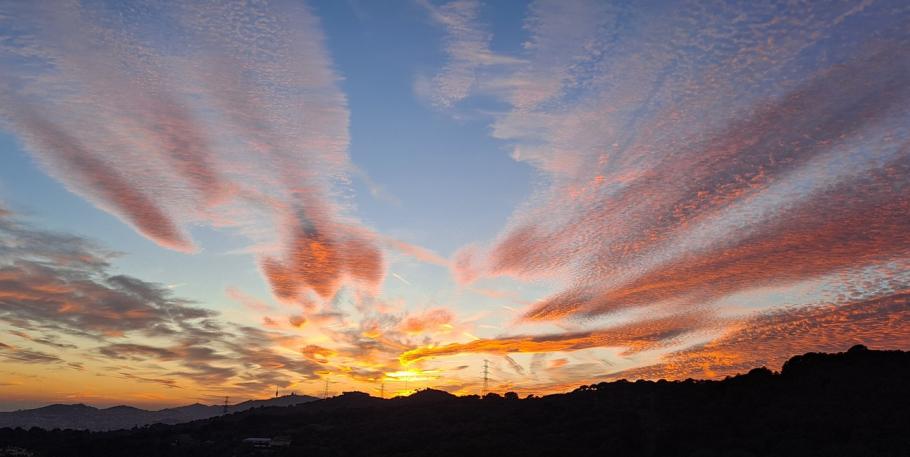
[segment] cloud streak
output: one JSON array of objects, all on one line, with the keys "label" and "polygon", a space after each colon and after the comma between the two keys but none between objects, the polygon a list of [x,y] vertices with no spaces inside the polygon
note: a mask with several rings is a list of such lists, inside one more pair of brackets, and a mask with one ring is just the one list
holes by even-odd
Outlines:
[{"label": "cloud streak", "polygon": [[761,365],[777,370],[791,355],[809,352],[840,352],[855,344],[863,344],[873,348],[910,348],[910,333],[907,328],[910,315],[910,294],[905,290],[870,300],[862,300],[840,305],[823,305],[811,307],[790,307],[757,314],[733,327],[725,334],[707,343],[669,354],[656,364],[613,373],[607,376],[612,379],[628,378],[632,379],[643,378],[654,379],[717,378],[744,372]]},{"label": "cloud streak", "polygon": [[[3,342],[1,357],[5,363],[54,366],[73,360],[80,360],[73,368],[117,373],[123,379],[205,393],[235,392],[239,395],[262,395],[278,386],[286,387],[327,377],[343,378],[348,383],[379,383],[390,373],[400,371],[398,355],[409,349],[466,331],[471,327],[446,308],[433,308],[411,313],[378,303],[369,295],[363,297],[355,320],[345,312],[313,306],[293,309],[284,319],[276,315],[282,311],[230,287],[226,293],[253,312],[270,314],[266,330],[226,321],[219,313],[176,295],[170,287],[111,272],[115,254],[84,238],[41,230],[9,213],[0,217],[0,329],[23,340],[22,346]],[[52,349],[47,352],[37,350],[37,345]]]},{"label": "cloud streak", "polygon": [[1,342],[0,343],[0,357],[7,361],[34,364],[60,363],[63,361],[57,356],[39,351],[20,348]]},{"label": "cloud streak", "polygon": [[495,53],[490,48],[492,34],[484,29],[478,22],[482,3],[474,0],[456,0],[440,6],[434,5],[427,0],[417,2],[425,8],[432,20],[443,27],[446,32],[445,41],[445,51],[448,58],[446,66],[436,75],[430,79],[417,78],[417,93],[427,96],[434,105],[445,108],[452,107],[470,95],[482,78],[485,69],[493,67],[514,65],[521,62],[519,59]]},{"label": "cloud streak", "polygon": [[[224,321],[217,313],[174,295],[166,286],[110,272],[113,254],[84,238],[40,230],[7,213],[0,217],[0,320],[5,331],[22,339],[23,346],[0,342],[0,356],[5,362],[38,365],[57,365],[70,360],[69,367],[82,370],[86,361],[95,370],[99,364],[114,363],[123,378],[175,387],[193,386],[197,389],[225,389],[255,394],[315,376],[322,367],[282,348],[284,335]],[[33,344],[50,348],[50,352],[38,351]]]},{"label": "cloud streak", "polygon": [[[573,356],[546,370],[552,384],[540,380],[538,388],[624,369],[613,376],[658,377],[718,376],[808,350],[840,350],[855,342],[906,345],[900,334],[907,275],[900,271],[910,257],[910,198],[910,109],[908,10],[897,2],[788,5],[675,2],[650,10],[631,4],[539,0],[530,4],[523,24],[527,37],[513,64],[493,67],[474,57],[468,65],[450,53],[454,43],[470,42],[484,28],[476,10],[458,17],[468,25],[443,23],[449,60],[440,74],[451,75],[450,68],[484,68],[483,78],[460,78],[468,92],[452,90],[452,101],[476,95],[490,95],[507,108],[476,114],[489,117],[492,136],[510,145],[512,159],[533,166],[542,176],[539,186],[494,240],[466,245],[453,256],[451,269],[456,282],[465,284],[501,276],[552,285],[553,292],[527,307],[512,327],[516,334],[445,345],[425,345],[403,353],[402,363],[471,354],[533,354],[530,371],[536,382],[548,352],[571,352]],[[652,311],[669,315],[667,333],[637,333],[652,326]],[[664,364],[624,371],[667,351]],[[603,358],[604,351],[630,347],[615,364]],[[569,330],[544,333],[520,332],[554,324]],[[685,318],[693,309],[706,314],[700,319]]]},{"label": "cloud streak", "polygon": [[348,109],[325,46],[319,21],[306,6],[294,1],[270,5],[239,2],[200,3],[142,2],[133,6],[69,1],[54,5],[6,4],[2,6],[3,44],[0,48],[0,115],[47,172],[71,190],[126,222],[147,238],[164,247],[185,252],[198,250],[187,228],[200,225],[234,229],[250,239],[264,275],[279,298],[290,300],[311,292],[326,300],[349,280],[376,289],[384,274],[383,260],[374,236],[353,219],[340,196],[354,170],[348,158]]},{"label": "cloud streak", "polygon": [[[589,2],[534,2],[524,24],[529,34],[523,66],[498,72],[487,84],[512,109],[492,116],[493,136],[514,143],[513,158],[539,168],[548,179],[534,198],[516,212],[502,234],[486,247],[468,246],[456,255],[453,271],[461,283],[500,274],[526,280],[551,278],[566,285],[561,289],[525,312],[525,320],[557,320],[611,315],[630,308],[666,304],[709,304],[734,293],[816,279],[849,269],[903,259],[910,255],[906,217],[910,138],[902,127],[910,119],[907,44],[910,37],[886,2],[865,8],[804,6],[783,12],[749,4],[713,9],[683,2],[656,16],[640,9]],[[884,33],[872,37],[856,24],[873,24]],[[813,50],[837,47],[836,55],[815,55]],[[733,29],[723,25],[734,19],[742,23]],[[774,27],[781,22],[799,24],[792,27]]]},{"label": "cloud streak", "polygon": [[422,347],[405,352],[401,356],[402,363],[408,364],[425,358],[447,356],[468,353],[487,353],[505,355],[512,353],[539,353],[576,351],[589,348],[612,347],[624,347],[627,354],[668,345],[686,334],[709,326],[710,319],[703,313],[694,313],[687,315],[677,315],[615,327],[583,332],[566,332],[554,334],[513,336],[491,339],[480,339],[465,343],[454,343],[446,345]]}]

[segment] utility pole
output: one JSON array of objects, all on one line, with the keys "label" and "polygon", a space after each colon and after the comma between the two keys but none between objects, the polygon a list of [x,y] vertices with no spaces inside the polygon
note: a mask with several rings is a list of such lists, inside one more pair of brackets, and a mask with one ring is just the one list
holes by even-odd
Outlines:
[{"label": "utility pole", "polygon": [[488,360],[484,358],[483,376],[484,374],[483,381],[483,388],[481,396],[482,396],[486,394],[488,390],[489,376],[489,371]]}]

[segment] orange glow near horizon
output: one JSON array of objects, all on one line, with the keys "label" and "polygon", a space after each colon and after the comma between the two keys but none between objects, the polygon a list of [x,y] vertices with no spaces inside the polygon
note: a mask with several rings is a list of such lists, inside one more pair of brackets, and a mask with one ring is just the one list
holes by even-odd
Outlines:
[{"label": "orange glow near horizon", "polygon": [[[245,2],[240,0],[139,2],[73,0],[64,2],[0,1],[0,410],[60,402],[157,407],[272,397],[276,391],[321,396],[353,390],[403,395],[427,388],[478,395],[486,379],[491,391],[541,395],[617,378],[719,378],[764,365],[777,369],[788,357],[808,351],[842,351],[857,343],[880,349],[910,349],[910,8],[898,0],[817,2],[771,8],[764,2],[733,2],[722,8],[694,8],[683,2],[530,1],[428,0],[396,2]],[[394,43],[407,43],[409,52],[389,52]]]}]

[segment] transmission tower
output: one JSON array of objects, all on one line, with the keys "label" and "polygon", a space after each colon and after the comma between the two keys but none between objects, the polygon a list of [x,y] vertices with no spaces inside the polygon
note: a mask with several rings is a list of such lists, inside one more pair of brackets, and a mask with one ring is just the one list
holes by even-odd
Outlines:
[{"label": "transmission tower", "polygon": [[483,388],[481,396],[485,395],[486,394],[488,390],[489,378],[489,371],[488,360],[484,359],[483,376],[484,374],[483,381]]},{"label": "transmission tower", "polygon": [[224,399],[223,410],[223,414],[227,414],[228,413],[228,409],[229,397],[227,396],[226,395]]},{"label": "transmission tower", "polygon": [[326,399],[328,395],[329,379],[327,376],[325,379],[325,385],[324,390],[323,399]]}]

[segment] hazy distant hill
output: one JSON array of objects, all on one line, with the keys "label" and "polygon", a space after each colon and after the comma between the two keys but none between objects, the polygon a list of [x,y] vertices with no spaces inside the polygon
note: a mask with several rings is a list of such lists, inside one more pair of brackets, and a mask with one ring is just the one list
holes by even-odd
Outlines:
[{"label": "hazy distant hill", "polygon": [[[289,407],[261,408],[178,425],[156,425],[145,428],[102,433],[0,429],[0,445],[26,449],[41,457],[146,456],[436,456],[639,456],[710,457],[804,456],[910,457],[910,352],[872,351],[859,346],[837,355],[812,353],[791,358],[778,374],[762,367],[722,381],[620,381],[580,387],[571,393],[521,399],[513,394],[458,397],[439,391],[422,391],[410,397],[385,400],[356,393]],[[243,443],[244,438],[263,437],[253,443]]]},{"label": "hazy distant hill", "polygon": [[[129,406],[117,406],[101,409],[81,404],[56,404],[34,409],[5,412],[0,412],[0,427],[21,428],[39,427],[46,429],[80,429],[98,431],[115,430],[158,423],[165,424],[175,424],[213,417],[223,414],[223,405],[205,405],[197,403],[190,405],[153,411],[145,410]],[[290,395],[263,400],[252,400],[228,406],[228,411],[232,413],[263,406],[289,406],[316,400],[316,398],[303,395]]]}]

